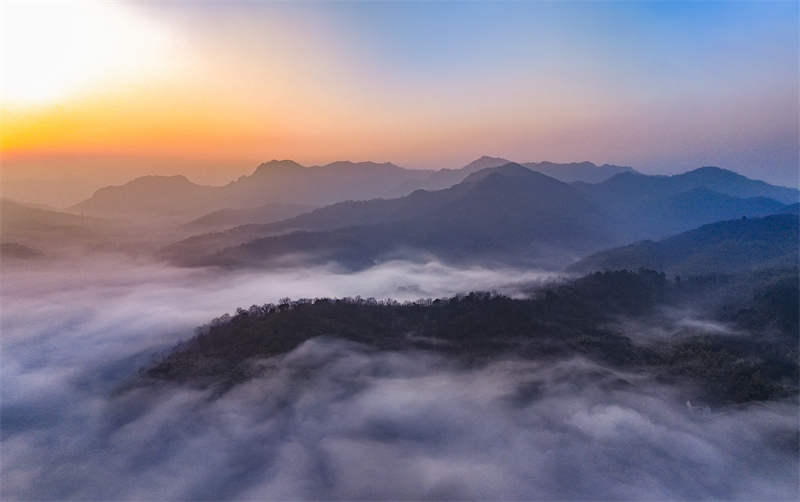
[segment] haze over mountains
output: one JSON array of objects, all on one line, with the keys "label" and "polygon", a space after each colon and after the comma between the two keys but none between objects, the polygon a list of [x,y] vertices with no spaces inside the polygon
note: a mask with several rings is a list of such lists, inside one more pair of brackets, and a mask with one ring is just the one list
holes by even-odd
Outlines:
[{"label": "haze over mountains", "polygon": [[[435,191],[418,191],[398,199],[338,203],[278,223],[237,227],[224,232],[196,236],[165,248],[162,255],[175,263],[198,265],[265,265],[284,256],[298,256],[315,261],[335,261],[355,268],[398,257],[429,254],[443,260],[513,262],[562,267],[588,252],[644,239],[661,238],[717,221],[744,217],[759,217],[789,210],[787,203],[797,199],[797,191],[754,181],[719,168],[703,168],[678,176],[656,177],[624,172],[599,183],[565,183],[513,163],[475,171],[451,188]],[[781,198],[776,200],[762,194]]]},{"label": "haze over mountains", "polygon": [[[429,172],[408,170],[389,164],[340,162],[308,168],[287,160],[264,163],[252,174],[222,187],[198,186],[182,176],[138,178],[124,185],[99,189],[93,197],[70,209],[83,217],[28,207],[5,200],[3,238],[5,254],[16,257],[49,255],[46,250],[70,246],[151,254],[162,246],[159,256],[179,265],[269,266],[306,261],[315,263],[336,262],[348,268],[362,268],[396,258],[426,259],[433,257],[455,263],[512,263],[558,269],[592,252],[645,239],[659,239],[717,221],[795,211],[799,191],[754,180],[717,167],[704,167],[676,176],[647,176],[628,168],[595,164],[510,163],[501,158],[483,157],[459,170]],[[399,198],[413,186],[449,184],[453,179],[459,182],[439,190],[418,189]],[[558,174],[569,183],[531,168]],[[597,183],[586,181],[608,177]]]},{"label": "haze over mountains", "polygon": [[[198,186],[182,176],[151,176],[139,178],[121,186],[106,187],[96,191],[92,197],[70,208],[71,211],[108,216],[198,216],[221,209],[255,208],[268,203],[283,203],[304,204],[319,207],[346,200],[367,200],[377,198],[394,198],[406,195],[418,189],[436,190],[447,188],[462,181],[469,175],[481,169],[499,166],[510,162],[499,158],[482,157],[461,169],[455,170],[426,171],[405,169],[390,163],[354,162],[336,162],[323,166],[306,167],[289,160],[274,160],[260,165],[251,176],[243,176],[223,187]],[[604,165],[599,167],[587,162],[576,164],[556,164],[544,162],[539,164],[531,163],[526,165],[561,180],[595,182],[620,172],[634,172],[631,168]]]},{"label": "haze over mountains", "polygon": [[796,213],[771,215],[763,218],[746,218],[716,222],[654,242],[647,240],[593,254],[569,266],[567,272],[586,273],[593,271],[649,269],[663,271],[670,275],[696,276],[714,274],[733,274],[768,268],[796,266],[800,252],[800,222]]}]

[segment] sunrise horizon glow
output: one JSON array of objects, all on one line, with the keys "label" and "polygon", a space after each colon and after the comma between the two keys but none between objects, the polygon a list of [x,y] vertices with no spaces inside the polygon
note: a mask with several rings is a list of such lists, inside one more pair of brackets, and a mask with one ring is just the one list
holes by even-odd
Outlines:
[{"label": "sunrise horizon glow", "polygon": [[145,174],[184,174],[199,184],[223,184],[272,159],[291,159],[305,165],[322,165],[339,160],[386,162],[413,169],[458,168],[486,154],[520,162],[590,162],[629,166],[647,174],[675,174],[711,164],[778,185],[798,186],[798,3],[711,2],[333,3],[261,3],[3,2],[2,155],[4,180],[84,177],[118,183]]}]

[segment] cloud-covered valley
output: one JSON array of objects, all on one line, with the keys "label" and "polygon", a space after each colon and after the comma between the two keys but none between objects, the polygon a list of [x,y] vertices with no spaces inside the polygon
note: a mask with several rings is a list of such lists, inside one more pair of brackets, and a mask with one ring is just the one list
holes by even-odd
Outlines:
[{"label": "cloud-covered valley", "polygon": [[550,275],[542,272],[450,268],[434,262],[426,264],[390,263],[355,274],[343,274],[330,267],[245,276],[103,260],[78,265],[37,270],[5,268],[3,285],[2,494],[4,499],[189,500],[256,499],[581,499],[793,499],[798,490],[796,405],[778,402],[706,410],[688,407],[679,388],[642,375],[613,370],[581,357],[546,361],[504,359],[471,368],[434,353],[379,351],[349,342],[325,338],[308,341],[289,353],[259,361],[260,375],[220,395],[213,390],[166,382],[145,386],[121,386],[157,353],[192,335],[193,328],[222,313],[251,303],[274,302],[282,297],[367,296],[405,300],[499,287],[508,294]]}]

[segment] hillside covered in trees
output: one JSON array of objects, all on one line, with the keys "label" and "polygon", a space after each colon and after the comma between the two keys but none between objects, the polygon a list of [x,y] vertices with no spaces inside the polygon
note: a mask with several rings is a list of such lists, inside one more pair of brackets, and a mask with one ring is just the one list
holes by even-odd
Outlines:
[{"label": "hillside covered in trees", "polygon": [[[195,337],[176,346],[169,354],[140,372],[140,382],[168,380],[227,389],[260,374],[265,359],[286,354],[312,338],[327,337],[351,341],[379,351],[431,351],[454,358],[466,366],[481,365],[501,357],[550,360],[580,356],[613,367],[642,372],[662,381],[688,383],[694,399],[715,405],[797,396],[798,372],[798,270],[790,268],[766,270],[743,276],[715,275],[674,280],[652,270],[599,272],[571,281],[532,286],[529,298],[515,299],[493,293],[475,292],[450,298],[403,303],[362,298],[283,300],[279,303],[240,309],[233,317],[226,315],[199,329]],[[643,335],[653,325],[669,332],[669,336],[651,337]],[[683,312],[678,317],[667,312]]]}]

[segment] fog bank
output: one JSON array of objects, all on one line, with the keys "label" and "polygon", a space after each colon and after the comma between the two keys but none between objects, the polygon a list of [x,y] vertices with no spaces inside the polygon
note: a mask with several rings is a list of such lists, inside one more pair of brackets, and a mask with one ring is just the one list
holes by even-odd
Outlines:
[{"label": "fog bank", "polygon": [[437,264],[390,263],[348,276],[328,267],[245,276],[108,261],[63,268],[3,270],[2,459],[2,499],[191,500],[256,499],[533,499],[537,500],[796,499],[798,489],[797,406],[778,402],[707,411],[688,409],[679,388],[653,382],[643,376],[618,372],[580,358],[552,362],[498,361],[485,367],[468,369],[433,354],[378,352],[350,343],[326,339],[311,340],[289,354],[261,361],[262,375],[218,397],[212,391],[165,383],[114,391],[156,352],[192,335],[193,328],[225,312],[286,297],[357,296],[408,300],[497,287],[544,277],[542,273],[478,269],[460,270]]}]

